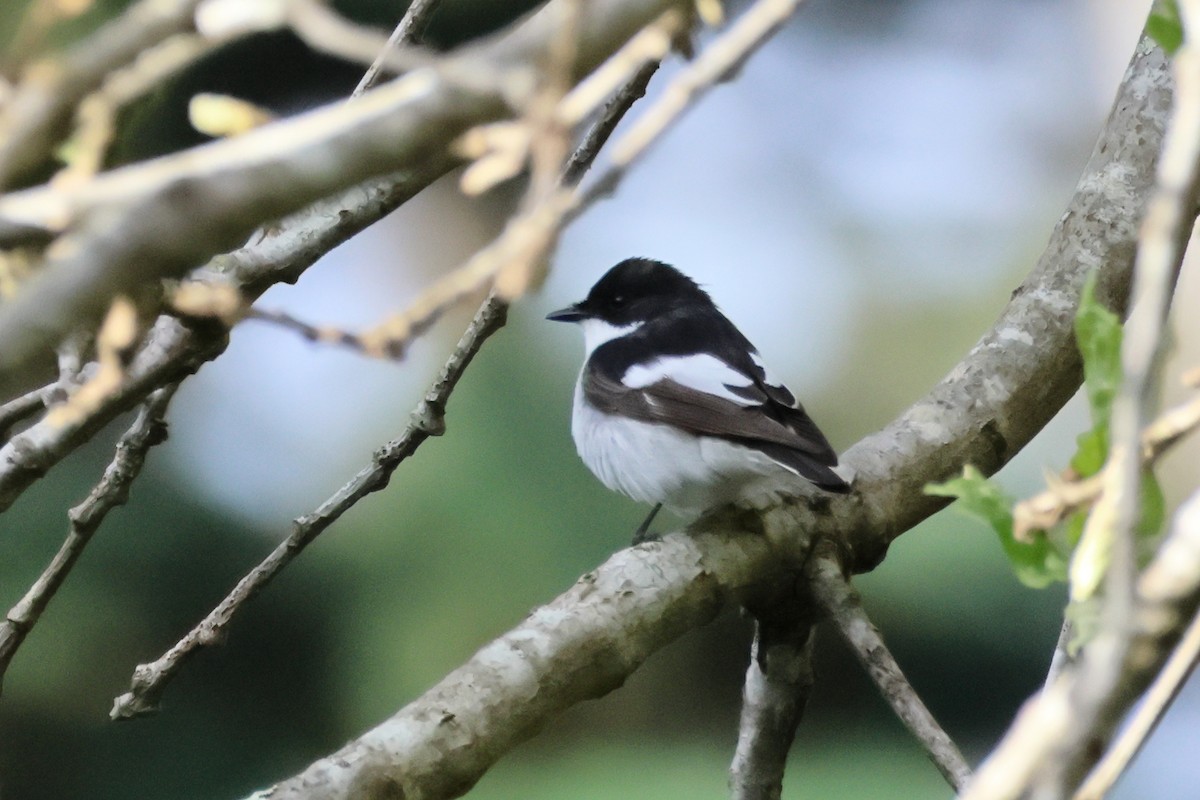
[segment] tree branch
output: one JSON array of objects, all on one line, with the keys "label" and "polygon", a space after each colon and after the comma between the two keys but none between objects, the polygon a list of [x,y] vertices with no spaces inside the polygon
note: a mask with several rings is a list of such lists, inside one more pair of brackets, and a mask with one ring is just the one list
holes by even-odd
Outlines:
[{"label": "tree branch", "polygon": [[438,377],[411,415],[409,425],[401,436],[389,442],[375,452],[371,463],[311,513],[294,520],[292,533],[259,565],[239,581],[233,590],[186,636],[154,662],[139,665],[134,672],[130,691],[116,698],[110,716],[116,720],[132,718],[156,711],[166,685],[198,650],[219,643],[239,608],[260,591],[322,532],[362,498],[386,487],[394,470],[428,438],[442,434],[445,428],[444,415],[446,401],[484,341],[505,323],[506,307],[489,298],[479,310]]},{"label": "tree branch", "polygon": [[[1029,792],[1038,797],[1064,797],[1076,788],[1101,754],[1123,714],[1155,674],[1200,602],[1200,494],[1177,513],[1173,533],[1138,581],[1133,538],[1139,515],[1141,432],[1157,398],[1157,369],[1163,344],[1161,335],[1172,290],[1195,219],[1200,189],[1200,52],[1194,38],[1200,31],[1200,0],[1181,0],[1179,7],[1188,37],[1174,57],[1175,100],[1142,230],[1135,283],[1135,301],[1122,348],[1123,383],[1113,404],[1111,452],[1105,469],[1104,490],[1090,516],[1070,567],[1072,600],[1090,598],[1103,581],[1102,630],[1086,644],[1079,660],[1037,698],[1029,702],[968,791],[970,799],[1014,797]],[[1169,553],[1179,561],[1163,561]]]},{"label": "tree branch", "polygon": [[377,84],[387,62],[389,53],[404,45],[414,44],[420,39],[442,0],[411,0],[408,8],[388,39],[383,49],[371,64],[353,91],[351,96],[356,97]]},{"label": "tree branch", "polygon": [[621,551],[553,602],[532,612],[519,626],[482,649],[469,661],[383,724],[293,777],[255,795],[273,800],[307,800],[385,796],[433,798],[457,797],[467,791],[503,753],[535,734],[546,722],[574,704],[615,690],[649,655],[687,631],[712,620],[723,606],[740,598],[743,591],[766,578],[780,578],[779,563],[763,536],[708,533],[667,535],[664,540]]},{"label": "tree branch", "polygon": [[744,685],[738,740],[730,770],[731,797],[735,800],[780,800],[788,754],[812,690],[814,680],[813,665],[814,632],[807,602],[794,597],[769,604],[755,602],[756,629]]},{"label": "tree branch", "polygon": [[[880,432],[857,443],[841,459],[855,468],[860,499],[833,501],[847,568],[852,573],[869,570],[883,558],[889,541],[944,505],[946,500],[924,494],[923,486],[957,475],[965,464],[973,464],[986,474],[994,473],[1039,432],[1081,385],[1082,367],[1072,328],[1081,288],[1089,273],[1097,272],[1097,297],[1109,307],[1122,313],[1127,303],[1138,228],[1154,179],[1154,167],[1165,130],[1171,98],[1170,70],[1163,54],[1148,38],[1140,42],[1119,89],[1109,117],[1070,202],[1033,271],[1015,291],[999,319],[950,374],[926,396]],[[798,522],[818,523],[818,516],[799,509]]]},{"label": "tree branch", "polygon": [[74,566],[86,546],[109,512],[127,501],[131,485],[141,471],[150,448],[166,440],[166,426],[163,419],[175,389],[171,387],[157,392],[144,404],[133,424],[118,442],[114,459],[106,469],[103,477],[84,501],[67,512],[70,522],[68,534],[58,552],[42,574],[0,624],[0,684],[14,655]]},{"label": "tree branch", "polygon": [[1196,614],[1176,648],[1153,683],[1126,727],[1074,796],[1073,800],[1102,800],[1132,762],[1176,698],[1200,659],[1200,614]]},{"label": "tree branch", "polygon": [[956,793],[961,791],[970,779],[970,768],[955,744],[941,727],[910,684],[861,605],[861,599],[844,574],[834,546],[829,541],[823,541],[816,546],[806,566],[805,574],[818,605],[828,616],[846,643],[858,658],[896,715],[925,749],[928,756]]}]

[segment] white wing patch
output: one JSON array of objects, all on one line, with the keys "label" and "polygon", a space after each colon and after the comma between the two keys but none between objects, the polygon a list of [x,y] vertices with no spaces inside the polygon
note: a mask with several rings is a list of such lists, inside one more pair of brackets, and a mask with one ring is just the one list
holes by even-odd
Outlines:
[{"label": "white wing patch", "polygon": [[625,386],[635,389],[645,388],[665,379],[669,379],[681,385],[749,407],[759,404],[729,390],[728,386],[745,387],[752,385],[752,380],[714,356],[707,354],[694,354],[685,356],[672,356],[659,358],[645,364],[634,365],[626,371],[621,380]]}]

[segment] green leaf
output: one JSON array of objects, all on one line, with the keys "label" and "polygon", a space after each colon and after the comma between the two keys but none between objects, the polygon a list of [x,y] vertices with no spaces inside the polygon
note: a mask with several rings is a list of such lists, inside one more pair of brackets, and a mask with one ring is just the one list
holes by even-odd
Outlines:
[{"label": "green leaf", "polygon": [[1012,500],[998,485],[984,477],[974,466],[966,465],[962,476],[939,484],[927,484],[924,490],[929,495],[956,498],[962,510],[988,524],[996,533],[1018,579],[1031,588],[1042,588],[1052,583],[1066,579],[1067,559],[1044,534],[1039,534],[1030,542],[1017,541],[1013,535]]},{"label": "green leaf", "polygon": [[1091,429],[1080,434],[1077,438],[1077,450],[1070,462],[1071,468],[1082,477],[1091,477],[1101,470],[1107,457],[1108,441],[1108,430],[1106,426]]},{"label": "green leaf", "polygon": [[1165,499],[1160,485],[1153,473],[1148,468],[1142,475],[1141,484],[1140,503],[1141,517],[1135,530],[1139,538],[1153,538],[1163,531],[1166,519]]},{"label": "green leaf", "polygon": [[1156,0],[1148,19],[1146,27],[1146,31],[1164,51],[1169,56],[1173,56],[1182,44],[1184,38],[1182,25],[1176,0]]},{"label": "green leaf", "polygon": [[1107,436],[1112,404],[1122,378],[1121,357],[1122,327],[1119,317],[1100,303],[1095,296],[1096,273],[1092,272],[1084,285],[1079,308],[1075,318],[1075,332],[1084,367],[1084,378],[1094,429],[1102,434],[1104,454],[1107,458]]}]

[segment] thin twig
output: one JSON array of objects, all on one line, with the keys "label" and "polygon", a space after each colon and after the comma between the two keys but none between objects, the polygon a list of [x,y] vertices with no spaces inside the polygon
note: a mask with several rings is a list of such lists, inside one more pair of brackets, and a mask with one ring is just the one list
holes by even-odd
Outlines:
[{"label": "thin twig", "polygon": [[67,536],[51,562],[18,603],[9,610],[4,621],[0,623],[0,684],[14,655],[74,566],[88,543],[109,512],[127,501],[131,485],[141,472],[149,449],[166,440],[165,414],[176,387],[172,386],[155,391],[141,408],[134,422],[118,442],[115,455],[100,481],[84,501],[67,512],[70,523]]},{"label": "thin twig", "polygon": [[387,40],[384,46],[366,71],[353,91],[350,97],[356,97],[376,85],[388,61],[388,54],[402,46],[412,44],[421,38],[441,0],[412,0],[406,12]]},{"label": "thin twig", "polygon": [[863,665],[897,716],[921,744],[939,771],[956,792],[960,792],[971,778],[970,768],[957,747],[937,722],[906,678],[864,610],[859,596],[845,576],[834,546],[826,540],[816,545],[805,569],[814,598]]},{"label": "thin twig", "polygon": [[1200,614],[1197,614],[1172,654],[1144,697],[1141,704],[1113,745],[1076,793],[1073,800],[1102,800],[1137,755],[1166,713],[1200,660]]},{"label": "thin twig", "polygon": [[599,120],[586,133],[562,174],[560,181],[564,186],[575,186],[582,179],[587,167],[595,158],[603,144],[607,142],[626,111],[636,101],[644,96],[650,81],[661,65],[661,61],[653,60],[642,65],[604,106]]},{"label": "thin twig", "polygon": [[411,415],[411,421],[403,434],[376,451],[371,463],[313,512],[294,520],[292,533],[260,564],[243,578],[228,595],[194,629],[156,661],[138,666],[134,673],[130,691],[116,698],[110,716],[114,719],[130,719],[156,710],[167,683],[199,649],[219,643],[238,608],[261,590],[317,536],[362,498],[385,487],[397,466],[415,451],[427,438],[444,433],[445,403],[465,370],[486,339],[504,324],[506,307],[489,299],[480,309],[434,383]]},{"label": "thin twig", "polygon": [[[1103,471],[1083,480],[1055,482],[1048,490],[1017,504],[1014,510],[1014,535],[1020,538],[1028,537],[1033,530],[1048,530],[1075,512],[1092,505],[1104,491],[1106,478]],[[1142,468],[1150,467],[1185,436],[1200,427],[1200,396],[1169,409],[1144,428],[1141,435],[1140,459]]]},{"label": "thin twig", "polygon": [[781,795],[787,757],[812,690],[814,633],[806,602],[800,603],[794,598],[789,602],[775,603],[769,608],[756,608],[756,630],[744,684],[738,741],[730,768],[731,797],[735,800],[778,800]]},{"label": "thin twig", "polygon": [[8,439],[10,430],[13,426],[45,409],[51,397],[60,390],[60,384],[56,381],[38,389],[32,390],[0,405],[0,443]]},{"label": "thin twig", "polygon": [[[181,640],[154,662],[137,666],[131,684],[131,690],[116,699],[110,715],[115,719],[128,719],[154,711],[168,683],[197,650],[217,643],[241,606],[263,588],[318,535],[363,497],[386,486],[394,470],[430,436],[443,434],[445,406],[459,379],[486,339],[505,324],[507,305],[490,296],[480,308],[434,383],[412,413],[410,425],[402,435],[377,451],[371,463],[313,512],[294,521],[292,533],[261,563],[241,580],[224,600]],[[581,145],[571,155],[563,172],[584,173],[599,153],[599,145]],[[640,95],[634,92],[621,92],[624,104],[608,106],[596,125],[610,131],[616,126],[611,117],[620,118]],[[308,330],[304,323],[297,323],[301,330]]]}]

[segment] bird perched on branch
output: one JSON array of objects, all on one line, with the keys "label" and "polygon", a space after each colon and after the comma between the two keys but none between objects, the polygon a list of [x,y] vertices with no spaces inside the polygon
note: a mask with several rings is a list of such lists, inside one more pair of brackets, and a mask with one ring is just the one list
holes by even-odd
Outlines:
[{"label": "bird perched on branch", "polygon": [[634,538],[640,540],[661,505],[685,517],[695,517],[716,506],[733,503],[757,506],[777,495],[802,493],[800,478],[828,492],[846,493],[850,485],[835,471],[838,456],[802,406],[784,385],[768,376],[757,350],[694,281],[667,263],[635,257],[615,265],[595,285],[584,300],[547,315],[548,320],[578,323],[584,332],[585,360],[574,393],[572,432],[581,459],[606,487],[655,507]]}]

